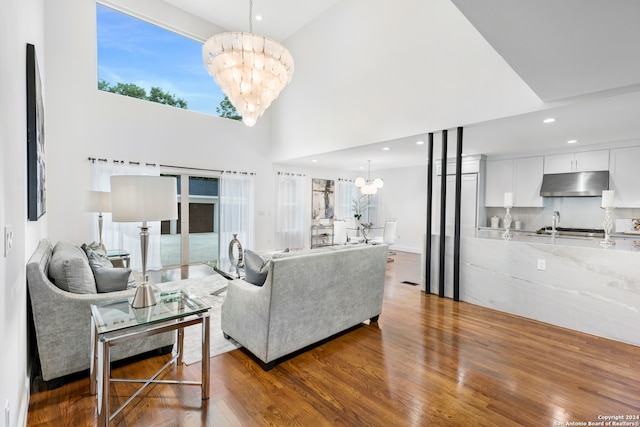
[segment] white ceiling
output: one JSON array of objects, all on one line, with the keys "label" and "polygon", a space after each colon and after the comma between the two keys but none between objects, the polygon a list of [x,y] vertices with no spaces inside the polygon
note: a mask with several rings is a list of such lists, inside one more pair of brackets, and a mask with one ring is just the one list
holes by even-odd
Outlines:
[{"label": "white ceiling", "polygon": [[[255,33],[267,36],[281,42],[307,24],[339,0],[315,0],[311,1],[291,0],[254,0],[253,5],[253,29]],[[249,0],[163,0],[170,4],[217,25],[228,31],[249,31]],[[254,18],[258,15],[263,18],[259,21]]]},{"label": "white ceiling", "polygon": [[[637,51],[640,44],[640,2],[633,0],[564,0],[560,2],[556,0],[450,0],[469,21],[467,25],[483,37],[498,54],[541,101],[537,107],[504,114],[498,119],[476,123],[457,123],[464,128],[464,153],[469,154],[483,154],[492,155],[560,149],[567,149],[566,140],[573,139],[580,141],[569,148],[579,150],[593,144],[634,140],[640,140],[640,56]],[[356,170],[372,159],[372,170],[425,164],[426,145],[416,146],[416,140],[426,140],[426,133],[435,131],[439,142],[439,129],[421,128],[414,123],[405,125],[406,135],[399,126],[387,135],[367,135],[368,143],[357,142],[357,147],[343,149],[331,146],[284,162],[290,164],[327,166],[351,170]],[[264,20],[254,23],[254,31],[284,42],[315,22],[324,22],[337,13],[351,10],[345,5],[353,3],[356,8],[369,3],[353,0],[323,0],[307,2],[296,0],[254,0],[254,15],[261,14]],[[248,31],[248,1],[214,0],[163,0],[229,30]],[[403,25],[402,21],[385,22],[384,8],[378,14],[374,1],[371,9],[357,15],[364,19],[376,19],[377,25]],[[412,40],[414,50],[423,52],[434,47],[426,41]],[[405,0],[396,4],[410,11],[420,0]],[[541,122],[545,117],[556,117],[556,123],[546,125]],[[455,132],[449,132],[449,146],[455,145]],[[406,58],[407,66],[411,66],[412,58]],[[480,70],[468,69],[470,75]],[[447,43],[447,39],[439,39],[439,43]],[[434,108],[431,115],[437,115],[438,111]]]}]

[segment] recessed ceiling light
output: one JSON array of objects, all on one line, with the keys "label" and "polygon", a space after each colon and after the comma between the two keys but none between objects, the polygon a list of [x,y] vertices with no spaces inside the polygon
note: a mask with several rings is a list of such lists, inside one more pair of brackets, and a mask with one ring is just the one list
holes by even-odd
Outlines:
[{"label": "recessed ceiling light", "polygon": [[573,139],[572,140],[568,140],[567,143],[569,144],[573,144],[578,142],[577,140]]},{"label": "recessed ceiling light", "polygon": [[557,119],[553,118],[549,117],[551,118],[547,118],[543,120],[543,124],[544,123],[546,124],[555,122],[556,120]]},{"label": "recessed ceiling light", "polygon": [[317,161],[317,159],[312,159],[311,161],[314,163],[318,162]]},{"label": "recessed ceiling light", "polygon": [[383,147],[382,150],[385,151],[389,151],[390,149],[390,147]]},{"label": "recessed ceiling light", "polygon": [[415,143],[418,145],[423,145],[424,143],[424,141],[422,140],[420,140]]},{"label": "recessed ceiling light", "polygon": [[256,21],[260,21],[262,20],[262,16],[260,15],[256,15],[255,18]]}]

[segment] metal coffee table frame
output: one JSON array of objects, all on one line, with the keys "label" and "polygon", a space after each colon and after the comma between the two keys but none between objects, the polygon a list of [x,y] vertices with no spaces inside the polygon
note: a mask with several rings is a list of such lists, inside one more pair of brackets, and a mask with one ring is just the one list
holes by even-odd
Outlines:
[{"label": "metal coffee table frame", "polygon": [[[98,426],[108,426],[109,422],[150,384],[155,383],[201,386],[202,401],[209,398],[209,355],[210,307],[182,291],[158,295],[158,305],[140,309],[130,308],[130,299],[116,300],[91,306],[91,329],[92,339],[91,346],[90,389],[92,396],[97,393],[98,419]],[[173,330],[178,330],[177,350],[170,360],[149,379],[137,379],[111,378],[111,347],[122,343]],[[177,361],[178,366],[182,364],[184,336],[184,328],[196,324],[202,324],[202,369],[200,382],[175,380],[160,380],[156,379],[163,371]],[[111,382],[122,382],[143,383],[141,387],[123,404],[111,414],[109,407],[109,391]],[[116,305],[120,307],[121,319],[128,316],[122,312],[123,307],[129,307],[128,320],[111,319],[106,322],[103,316],[113,313]],[[110,308],[112,312],[104,312]]]}]

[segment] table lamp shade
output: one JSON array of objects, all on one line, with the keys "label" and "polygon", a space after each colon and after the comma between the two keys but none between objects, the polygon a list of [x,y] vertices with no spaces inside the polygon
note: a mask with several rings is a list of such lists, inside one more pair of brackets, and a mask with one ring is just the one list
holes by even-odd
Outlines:
[{"label": "table lamp shade", "polygon": [[117,222],[136,222],[178,219],[177,202],[177,183],[175,177],[135,175],[118,175],[111,177],[111,189],[112,221]]},{"label": "table lamp shade", "polygon": [[111,212],[111,196],[110,192],[100,191],[88,191],[86,195],[85,202],[85,211],[90,212],[101,212],[99,213]]}]

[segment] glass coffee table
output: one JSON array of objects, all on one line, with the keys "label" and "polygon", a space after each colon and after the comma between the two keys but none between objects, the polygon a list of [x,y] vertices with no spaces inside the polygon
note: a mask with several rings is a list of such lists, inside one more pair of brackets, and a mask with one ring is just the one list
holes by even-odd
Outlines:
[{"label": "glass coffee table", "polygon": [[[209,347],[210,313],[211,307],[198,299],[178,290],[179,291],[156,293],[157,304],[149,307],[141,308],[131,308],[132,297],[91,305],[91,332],[92,336],[91,349],[92,361],[90,371],[90,380],[91,394],[97,394],[98,406],[98,426],[105,426],[150,383],[159,383],[201,386],[202,401],[209,398]],[[178,330],[177,350],[171,359],[156,373],[149,380],[111,378],[111,347],[123,343],[173,330]],[[158,376],[175,361],[181,365],[184,339],[183,328],[197,324],[202,324],[202,363],[201,382],[173,380],[156,380]],[[123,405],[111,414],[109,408],[109,391],[111,382],[134,382],[143,384]]]}]

